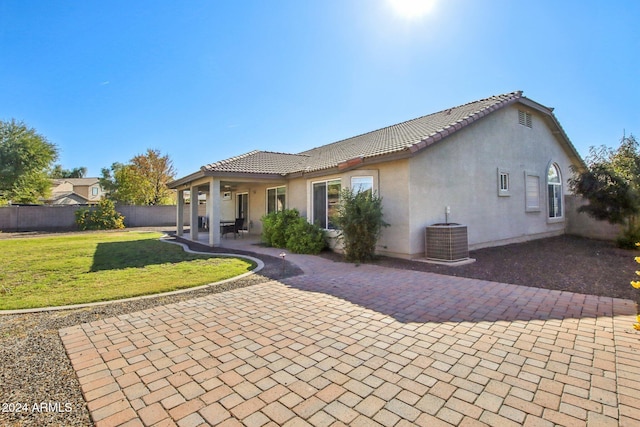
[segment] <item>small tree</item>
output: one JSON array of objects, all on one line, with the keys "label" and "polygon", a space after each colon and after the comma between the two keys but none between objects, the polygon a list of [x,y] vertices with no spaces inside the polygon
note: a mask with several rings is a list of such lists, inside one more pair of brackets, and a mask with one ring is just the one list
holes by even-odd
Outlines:
[{"label": "small tree", "polygon": [[622,139],[620,147],[615,150],[606,147],[590,148],[590,154],[586,160],[587,169],[583,171],[573,170],[575,176],[568,181],[573,192],[582,196],[588,200],[588,204],[579,208],[579,210],[598,220],[605,220],[612,224],[618,224],[623,226],[623,231],[618,239],[618,245],[627,248],[634,248],[636,243],[640,238],[640,228],[637,220],[640,213],[640,146],[633,135]]},{"label": "small tree", "polygon": [[332,220],[340,230],[340,237],[343,241],[346,260],[354,262],[365,262],[373,259],[375,255],[375,248],[383,227],[389,226],[383,219],[382,198],[370,190],[354,192],[349,187],[341,192],[341,201],[336,215]]},{"label": "small tree", "polygon": [[131,159],[131,164],[136,174],[142,178],[143,185],[141,190],[145,205],[164,205],[173,203],[173,191],[168,188],[167,184],[174,179],[176,172],[173,166],[173,162],[168,155],[162,156],[159,150],[155,149],[147,149],[147,153],[138,155]]},{"label": "small tree", "polygon": [[124,223],[124,217],[116,211],[114,203],[110,200],[106,199],[102,199],[98,204],[95,209],[82,208],[75,211],[76,223],[81,230],[96,230],[119,229],[125,228]]},{"label": "small tree", "polygon": [[101,171],[102,176],[99,179],[100,185],[104,188],[108,195],[107,197],[112,200],[122,204],[133,205],[141,205],[145,204],[144,197],[141,196],[139,189],[143,187],[142,179],[136,174],[131,165],[115,162],[108,168],[102,168]]},{"label": "small tree", "polygon": [[167,183],[173,180],[176,173],[171,160],[168,155],[162,156],[159,150],[148,149],[146,153],[138,155],[131,159],[126,165],[118,162],[112,164],[111,168],[102,168],[101,173],[100,184],[107,192],[109,198],[120,203],[138,205],[164,205],[174,203],[174,192],[167,187]]}]

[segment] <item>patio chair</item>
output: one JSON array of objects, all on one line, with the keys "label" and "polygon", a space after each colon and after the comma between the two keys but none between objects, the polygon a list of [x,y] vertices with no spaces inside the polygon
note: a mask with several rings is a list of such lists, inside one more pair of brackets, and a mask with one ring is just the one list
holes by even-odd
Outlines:
[{"label": "patio chair", "polygon": [[228,233],[233,233],[234,235],[234,239],[236,238],[238,234],[242,237],[242,235],[240,232],[243,228],[244,223],[244,219],[242,218],[236,218],[235,223],[233,224],[226,225],[222,226],[222,236],[223,236]]}]

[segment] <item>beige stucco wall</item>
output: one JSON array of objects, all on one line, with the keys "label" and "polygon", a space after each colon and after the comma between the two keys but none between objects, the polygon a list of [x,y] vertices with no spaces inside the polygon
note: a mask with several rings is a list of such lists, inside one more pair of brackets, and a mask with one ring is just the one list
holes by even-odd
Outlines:
[{"label": "beige stucco wall", "polygon": [[[236,210],[237,196],[238,192],[234,191],[228,191],[221,187],[221,191],[220,216],[221,220],[226,221],[230,221],[235,220],[236,216]],[[225,200],[223,194],[223,193],[227,192],[231,193],[231,198]]]},{"label": "beige stucco wall", "polygon": [[[408,213],[404,207],[407,203],[408,159],[391,162],[377,164],[343,172],[312,178],[298,178],[290,180],[287,185],[287,201],[288,207],[298,209],[302,215],[311,221],[312,203],[311,197],[312,193],[312,186],[314,182],[340,179],[342,188],[348,188],[351,184],[351,178],[361,176],[372,176],[374,188],[383,199],[384,208],[384,220],[393,225],[393,233],[388,233],[391,227],[384,229],[378,245],[378,252],[392,255],[408,253],[408,239],[398,237],[397,233],[403,233],[407,237],[409,228]],[[336,233],[329,230],[328,235],[331,239],[330,244],[333,248],[336,243],[334,239]]]},{"label": "beige stucco wall", "polygon": [[379,175],[379,184],[377,189],[383,200],[383,219],[390,225],[382,230],[377,249],[378,253],[394,256],[406,256],[409,252],[410,217],[408,209],[409,203],[409,159],[403,159],[376,165]]},{"label": "beige stucco wall", "polygon": [[222,213],[221,217],[224,219],[230,219],[235,218],[237,206],[237,194],[244,193],[248,194],[248,221],[247,226],[250,233],[259,235],[262,231],[262,224],[261,219],[266,213],[266,193],[268,188],[283,186],[287,186],[287,203],[288,207],[296,207],[290,206],[289,197],[289,184],[284,181],[280,182],[270,182],[265,184],[257,182],[245,183],[239,183],[232,193],[232,201],[222,201]]},{"label": "beige stucco wall", "polygon": [[287,185],[287,208],[295,208],[299,210],[301,216],[308,217],[307,194],[307,180],[303,178],[297,178],[289,181]]},{"label": "beige stucco wall", "polygon": [[87,199],[89,199],[90,192],[89,191],[89,187],[85,185],[82,186],[78,185],[73,187],[75,192],[81,195]]},{"label": "beige stucco wall", "polygon": [[[546,178],[549,165],[553,162],[560,167],[564,184],[563,191],[568,192],[566,183],[571,174],[569,166],[571,161],[539,114],[518,104],[494,113],[428,148],[410,160],[410,182],[409,186],[411,213],[410,255],[421,256],[424,252],[424,228],[428,225],[445,221],[445,207],[450,206],[449,222],[467,224],[470,249],[479,248],[564,233],[565,220],[548,219]],[[525,171],[536,174],[540,177],[540,210],[536,212],[525,212]],[[498,169],[510,172],[510,195],[504,198],[498,195]],[[531,112],[533,116],[532,129],[518,123],[518,108]]]},{"label": "beige stucco wall", "polygon": [[73,185],[69,182],[67,181],[65,181],[63,182],[54,188],[55,191],[60,192],[72,192],[74,189]]}]

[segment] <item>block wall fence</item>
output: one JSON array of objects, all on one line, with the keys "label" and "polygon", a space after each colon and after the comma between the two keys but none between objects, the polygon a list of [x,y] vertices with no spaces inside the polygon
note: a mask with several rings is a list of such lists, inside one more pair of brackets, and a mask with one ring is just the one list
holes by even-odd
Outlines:
[{"label": "block wall fence", "polygon": [[588,204],[585,200],[577,196],[569,195],[565,197],[565,210],[567,214],[565,232],[567,234],[600,240],[615,240],[621,232],[620,226],[611,224],[606,221],[597,221],[586,214],[578,212],[579,207]]},{"label": "block wall fence", "polygon": [[[75,221],[75,212],[81,206],[9,206],[0,208],[0,231],[9,232],[32,231],[61,231],[78,230]],[[565,198],[566,225],[565,230],[567,234],[602,240],[614,240],[620,231],[619,226],[612,225],[604,221],[596,221],[583,213],[579,213],[577,209],[586,203],[583,199],[568,194]],[[125,227],[149,227],[176,226],[176,206],[134,206],[124,205],[115,207],[125,218]],[[184,225],[188,227],[190,219],[189,205],[184,206]],[[206,212],[205,205],[199,205],[199,215],[204,216]]]},{"label": "block wall fence", "polygon": [[[84,206],[9,206],[0,208],[0,232],[51,231],[69,231],[78,229],[75,222],[75,212]],[[115,207],[125,218],[124,222],[126,227],[156,227],[169,226],[176,227],[176,206],[134,206],[124,205]],[[184,214],[184,225],[188,226],[190,220],[189,205],[185,205]],[[199,215],[205,215],[205,205],[199,205]]]}]

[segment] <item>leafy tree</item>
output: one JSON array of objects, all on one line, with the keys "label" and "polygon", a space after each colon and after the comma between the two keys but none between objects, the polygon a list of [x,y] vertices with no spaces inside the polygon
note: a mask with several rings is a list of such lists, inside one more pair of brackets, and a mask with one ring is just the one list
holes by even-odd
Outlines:
[{"label": "leafy tree", "polygon": [[587,169],[583,171],[573,169],[574,175],[569,181],[571,190],[587,199],[588,204],[579,208],[579,212],[584,212],[598,220],[605,220],[612,224],[622,225],[624,229],[617,243],[622,247],[633,248],[640,237],[640,228],[638,224],[638,216],[640,212],[640,146],[633,135],[623,138],[619,147],[615,150],[604,146],[597,148],[591,147],[589,155],[586,160]]},{"label": "leafy tree", "polygon": [[140,196],[138,189],[143,185],[139,176],[136,175],[131,165],[128,165],[116,162],[109,168],[102,168],[101,173],[102,175],[99,179],[100,184],[107,194],[108,198],[119,203],[131,205],[144,205],[144,198]]},{"label": "leafy tree", "polygon": [[58,154],[57,147],[24,123],[13,119],[7,122],[0,121],[0,198],[16,203],[38,203],[40,199],[47,196],[50,190],[50,184],[47,172],[52,164],[57,158]]},{"label": "leafy tree", "polygon": [[110,199],[124,204],[143,205],[158,205],[174,203],[172,191],[167,187],[167,183],[175,178],[175,170],[168,155],[162,156],[158,150],[147,149],[146,154],[137,155],[127,164],[115,163],[109,168],[103,168],[101,172],[100,184],[108,193]]},{"label": "leafy tree", "polygon": [[87,174],[87,167],[79,167],[71,169],[72,170],[64,169],[61,165],[57,164],[52,168],[50,175],[51,178],[59,179],[66,178],[84,178]]},{"label": "leafy tree", "polygon": [[345,257],[348,261],[357,262],[365,262],[373,259],[375,255],[375,248],[383,227],[389,226],[383,219],[382,198],[370,190],[354,192],[349,188],[345,188],[341,194],[341,201],[336,216],[332,220],[340,230],[340,237],[344,244]]},{"label": "leafy tree", "polygon": [[168,155],[161,156],[160,150],[148,149],[146,154],[135,156],[131,161],[133,167],[136,174],[142,178],[143,185],[140,189],[143,195],[145,202],[144,204],[155,205],[169,204],[173,202],[173,191],[168,188],[167,184],[175,178],[176,172]]}]

